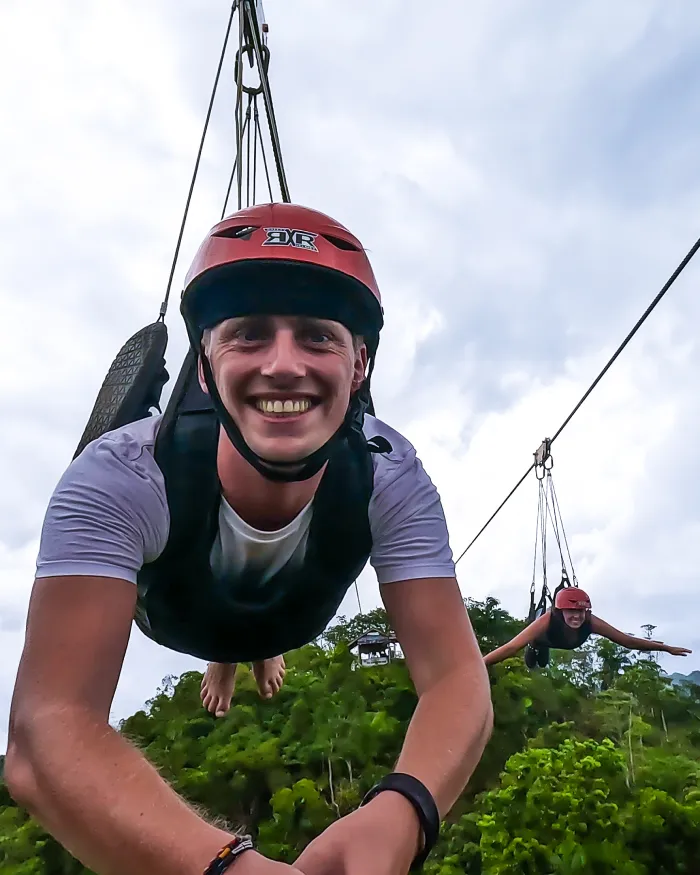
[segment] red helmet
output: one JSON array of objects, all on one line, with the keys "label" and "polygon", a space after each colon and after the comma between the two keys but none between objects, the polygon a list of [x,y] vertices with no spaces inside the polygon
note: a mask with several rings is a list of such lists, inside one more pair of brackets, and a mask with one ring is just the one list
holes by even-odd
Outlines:
[{"label": "red helmet", "polygon": [[383,321],[380,294],[373,271],[361,243],[340,223],[316,210],[288,203],[256,204],[231,215],[213,227],[201,245],[186,276],[181,305],[183,315],[194,338],[200,338],[202,331],[227,318],[263,313],[285,315],[306,314],[341,322],[354,334],[364,335],[371,349],[375,348]]},{"label": "red helmet", "polygon": [[580,610],[591,610],[591,602],[587,593],[578,587],[570,586],[562,589],[558,592],[555,598],[555,608],[559,609]]}]

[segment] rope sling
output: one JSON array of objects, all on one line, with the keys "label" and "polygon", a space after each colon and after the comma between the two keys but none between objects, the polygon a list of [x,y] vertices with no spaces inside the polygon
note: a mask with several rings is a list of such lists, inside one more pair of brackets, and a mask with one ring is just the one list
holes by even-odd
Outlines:
[{"label": "rope sling", "polygon": [[[553,606],[557,593],[562,589],[570,586],[579,587],[556,493],[552,472],[554,462],[551,452],[551,439],[545,439],[534,455],[535,459],[533,465],[538,485],[538,497],[535,540],[532,577],[530,587],[530,602],[528,614],[528,622],[532,622]],[[561,566],[561,578],[555,590],[551,593],[548,586],[547,538],[550,527],[558,549]],[[538,550],[541,563],[541,586],[539,598],[536,601]],[[565,557],[563,547],[567,548]]]},{"label": "rope sling", "polygon": [[[234,187],[238,210],[257,203],[261,168],[270,202],[274,199],[270,169],[260,116],[260,97],[267,122],[267,135],[275,167],[280,198],[284,203],[290,200],[268,75],[270,56],[267,40],[268,27],[265,23],[261,0],[233,0],[176,244],[164,298],[156,321],[143,327],[127,340],[116,355],[102,383],[92,410],[73,457],[77,457],[89,443],[107,432],[149,416],[154,409],[161,413],[160,401],[163,389],[169,378],[165,360],[168,338],[165,319],[174,277],[210,120],[233,30],[237,24],[238,44],[232,66],[236,95],[234,112],[236,136],[234,159],[223,202],[222,219],[226,214]],[[178,388],[189,384],[196,362],[195,353],[189,349],[171,397],[171,403],[178,395]],[[245,62],[258,75],[258,85],[245,84],[243,75]]]}]

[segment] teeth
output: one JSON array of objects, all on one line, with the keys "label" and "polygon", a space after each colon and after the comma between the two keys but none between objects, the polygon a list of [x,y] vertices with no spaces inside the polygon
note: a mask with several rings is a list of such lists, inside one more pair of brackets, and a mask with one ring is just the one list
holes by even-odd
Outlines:
[{"label": "teeth", "polygon": [[287,399],[283,401],[278,399],[276,400],[269,400],[261,399],[256,402],[256,407],[265,413],[283,414],[294,414],[306,412],[310,406],[309,400],[295,400]]}]

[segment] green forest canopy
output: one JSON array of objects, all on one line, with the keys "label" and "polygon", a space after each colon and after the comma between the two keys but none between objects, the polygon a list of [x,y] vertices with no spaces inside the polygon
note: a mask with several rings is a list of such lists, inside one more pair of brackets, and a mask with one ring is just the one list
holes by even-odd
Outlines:
[{"label": "green forest canopy", "polygon": [[[649,656],[631,654],[605,639],[593,639],[576,653],[557,652],[546,672],[528,672],[520,656],[491,668],[495,730],[471,783],[443,826],[441,842],[425,867],[426,875],[675,875],[700,872],[700,687],[691,683],[674,685]],[[368,629],[389,630],[385,613],[377,610],[335,624],[318,642],[289,655],[285,687],[272,701],[260,700],[251,673],[241,673],[232,710],[221,720],[206,714],[199,699],[200,672],[187,672],[176,681],[169,677],[143,709],[120,723],[119,730],[137,745],[181,794],[210,813],[253,831],[261,852],[290,863],[310,840],[336,818],[354,809],[372,784],[392,768],[417,699],[402,661],[361,669],[346,645]],[[83,875],[88,872],[15,805],[0,782],[0,871],[5,875]],[[524,626],[491,599],[466,603],[484,653],[503,643]]]}]

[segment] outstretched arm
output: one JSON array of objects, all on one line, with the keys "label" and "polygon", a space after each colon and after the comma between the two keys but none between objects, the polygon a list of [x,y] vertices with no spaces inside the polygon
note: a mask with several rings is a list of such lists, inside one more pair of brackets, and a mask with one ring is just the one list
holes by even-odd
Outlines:
[{"label": "outstretched arm", "polygon": [[[109,725],[109,712],[129,636],[137,588],[125,579],[74,576],[40,579],[35,582],[29,610],[25,644],[12,701],[9,738],[4,777],[11,795],[72,854],[98,875],[165,875],[201,872],[232,835],[204,821],[176,794],[139,751]],[[291,872],[291,868],[267,860],[248,850],[236,864],[242,873],[270,873],[254,861]]]},{"label": "outstretched arm", "polygon": [[442,817],[448,812],[462,792],[478,763],[491,733],[493,716],[490,688],[473,629],[456,580],[444,578],[411,580],[382,586],[381,593],[388,615],[400,643],[418,698],[418,704],[410,723],[396,769],[414,774],[431,789]]},{"label": "outstretched arm", "polygon": [[509,658],[514,655],[528,644],[545,635],[549,624],[550,612],[548,611],[530,624],[510,641],[492,651],[484,656],[484,663],[488,666],[502,661]]},{"label": "outstretched arm", "polygon": [[667,645],[659,641],[631,636],[617,629],[596,616],[591,616],[592,631],[628,649],[633,649],[643,651],[651,651],[666,652],[673,655],[685,656],[693,652],[689,649]]},{"label": "outstretched arm", "polygon": [[[381,593],[389,619],[400,643],[418,698],[399,757],[393,770],[414,776],[425,785],[434,798],[441,818],[446,815],[462,792],[478,763],[491,733],[493,717],[488,678],[470,621],[455,578],[432,578],[401,581],[381,586]],[[364,807],[338,820],[304,850],[295,865],[307,875],[327,875],[335,872],[395,875],[408,872],[410,864],[420,847],[422,832],[412,804],[395,792],[382,792]]]}]

